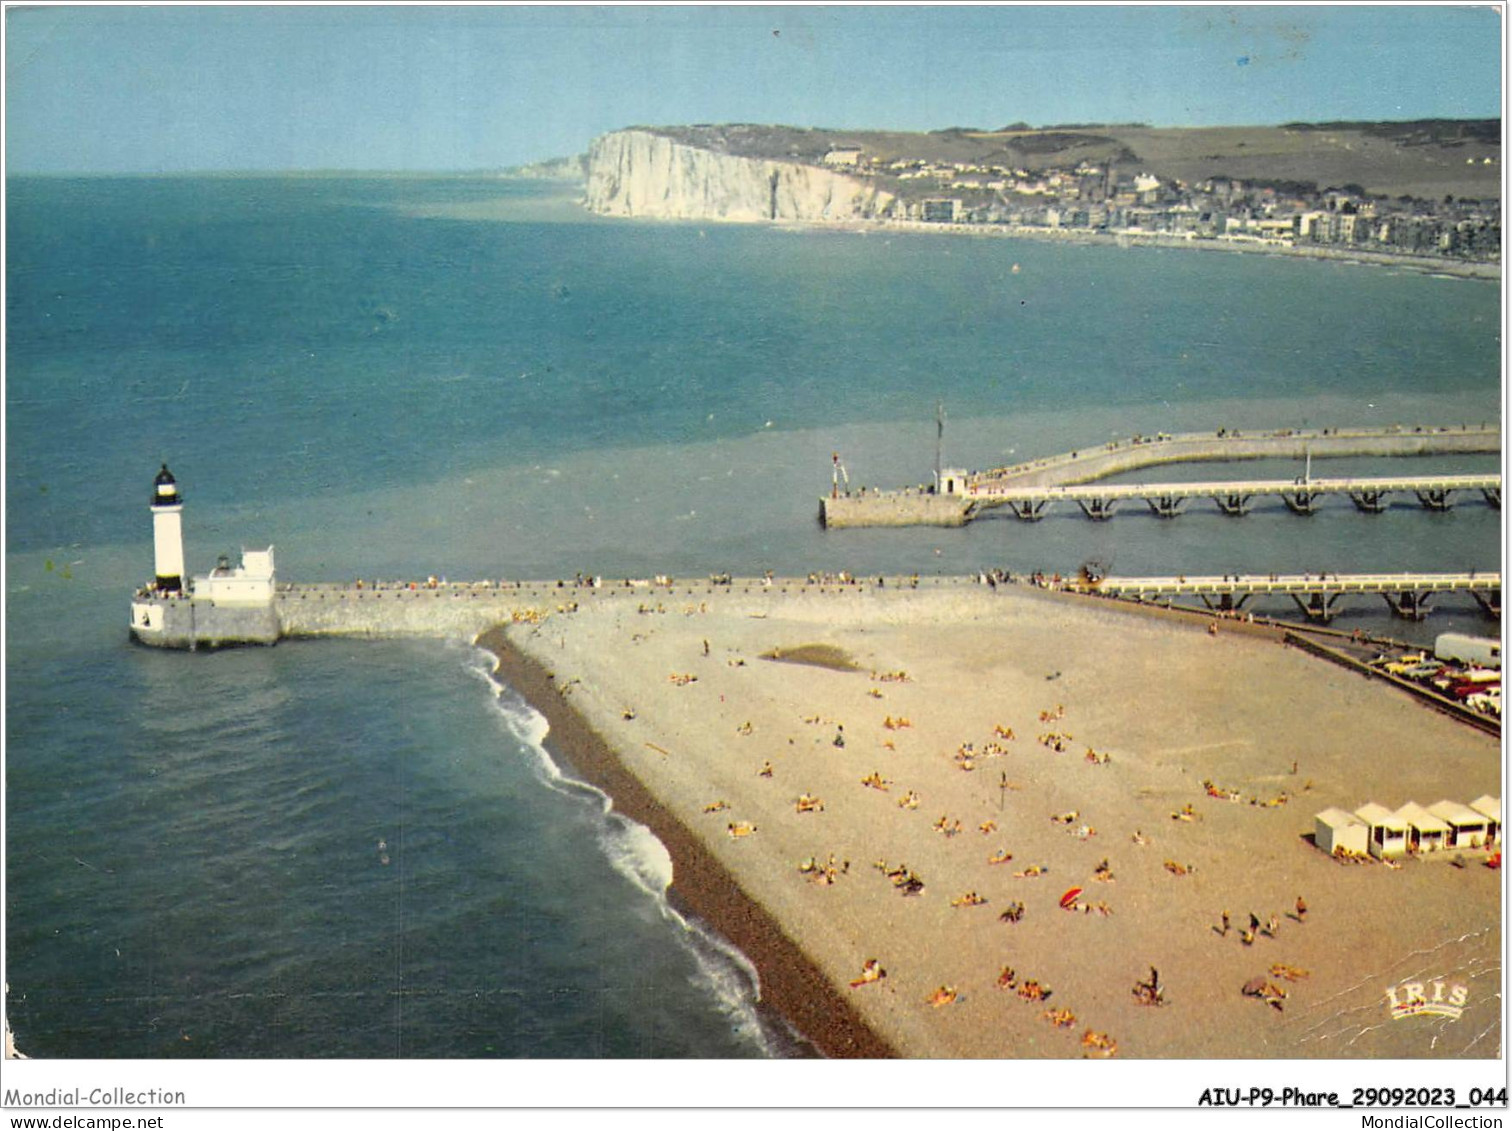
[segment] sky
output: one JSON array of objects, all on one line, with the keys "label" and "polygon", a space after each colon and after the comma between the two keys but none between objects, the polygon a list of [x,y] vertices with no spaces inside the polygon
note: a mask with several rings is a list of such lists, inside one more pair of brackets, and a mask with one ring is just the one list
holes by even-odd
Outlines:
[{"label": "sky", "polygon": [[1139,121],[1158,126],[1279,124],[1287,121],[1500,117],[1502,13],[1498,8],[1442,5],[1237,6],[947,5],[761,6],[59,6],[5,5],[5,158],[8,173],[149,173],[295,169],[436,170],[492,169],[582,152],[594,136],[625,126],[749,122],[856,129],[928,130],[957,126]]}]

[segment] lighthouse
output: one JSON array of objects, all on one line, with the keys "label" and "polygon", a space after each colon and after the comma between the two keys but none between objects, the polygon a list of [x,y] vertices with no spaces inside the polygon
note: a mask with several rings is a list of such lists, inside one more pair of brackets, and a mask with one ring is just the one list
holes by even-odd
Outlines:
[{"label": "lighthouse", "polygon": [[183,594],[185,573],[181,516],[182,502],[174,477],[164,463],[154,482],[151,506],[153,518],[156,574],[154,587],[157,592]]},{"label": "lighthouse", "polygon": [[131,608],[131,634],[138,642],[156,647],[194,650],[203,647],[276,643],[283,631],[277,606],[273,546],[258,550],[243,549],[241,564],[233,568],[225,558],[207,574],[191,578],[185,572],[182,527],[182,501],[175,478],[164,463],[154,481],[151,500],[154,532],[155,576],[152,582],[135,592]]}]

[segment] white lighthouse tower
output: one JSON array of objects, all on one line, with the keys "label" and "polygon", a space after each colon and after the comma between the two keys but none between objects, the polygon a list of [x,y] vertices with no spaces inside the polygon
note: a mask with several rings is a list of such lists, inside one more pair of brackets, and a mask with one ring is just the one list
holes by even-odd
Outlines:
[{"label": "white lighthouse tower", "polygon": [[155,552],[155,590],[160,593],[183,594],[185,573],[181,517],[183,504],[174,478],[165,463],[155,479],[151,507],[153,517]]}]

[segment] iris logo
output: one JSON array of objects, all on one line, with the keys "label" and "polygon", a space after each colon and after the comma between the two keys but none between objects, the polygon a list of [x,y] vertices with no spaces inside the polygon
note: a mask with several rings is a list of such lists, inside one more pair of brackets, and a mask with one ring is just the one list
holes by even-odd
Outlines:
[{"label": "iris logo", "polygon": [[1422,1015],[1442,1016],[1457,1020],[1461,1015],[1468,997],[1468,987],[1434,980],[1430,983],[1418,982],[1405,982],[1385,989],[1385,994],[1393,1020]]}]

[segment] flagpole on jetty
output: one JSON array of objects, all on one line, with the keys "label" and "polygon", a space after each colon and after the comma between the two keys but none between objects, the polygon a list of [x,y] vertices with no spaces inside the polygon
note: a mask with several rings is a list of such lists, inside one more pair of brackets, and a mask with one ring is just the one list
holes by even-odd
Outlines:
[{"label": "flagpole on jetty", "polygon": [[934,481],[936,494],[940,491],[941,483],[942,459],[942,445],[944,421],[944,414],[943,401],[937,401],[936,424],[937,422],[936,455],[934,469]]}]

